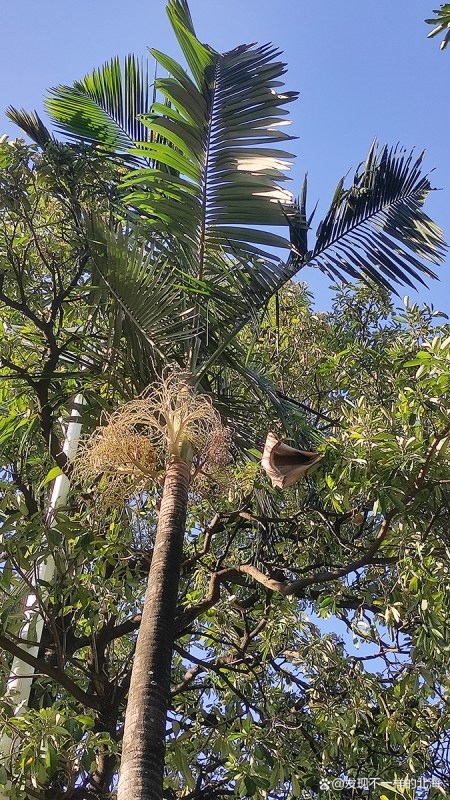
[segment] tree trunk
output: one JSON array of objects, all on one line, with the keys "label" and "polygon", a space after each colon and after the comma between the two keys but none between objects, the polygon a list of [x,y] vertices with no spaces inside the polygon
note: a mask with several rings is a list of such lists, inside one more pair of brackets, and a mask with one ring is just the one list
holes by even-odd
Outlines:
[{"label": "tree trunk", "polygon": [[138,636],[125,721],[122,758],[118,790],[118,800],[162,800],[165,750],[166,720],[170,694],[170,684],[174,629],[180,569],[185,528],[190,470],[189,465],[182,461],[173,461],[167,468],[156,537],[141,624]]}]

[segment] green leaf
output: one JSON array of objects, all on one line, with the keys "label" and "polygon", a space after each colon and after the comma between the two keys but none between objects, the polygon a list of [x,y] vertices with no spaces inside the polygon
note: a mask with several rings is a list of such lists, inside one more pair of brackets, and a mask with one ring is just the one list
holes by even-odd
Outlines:
[{"label": "green leaf", "polygon": [[63,474],[61,469],[57,466],[55,466],[50,470],[45,478],[40,484],[38,488],[38,490],[42,489],[42,488],[57,477]]},{"label": "green leaf", "polygon": [[251,797],[252,797],[256,794],[257,788],[256,784],[253,779],[249,776],[245,776],[244,778],[244,782],[246,791],[246,796]]},{"label": "green leaf", "polygon": [[180,767],[180,770],[187,785],[192,791],[196,787],[196,783],[195,779],[190,769],[185,751],[181,748],[177,748],[178,755]]},{"label": "green leaf", "polygon": [[195,34],[192,19],[186,0],[169,0],[167,4],[167,12],[175,34],[188,64],[199,87],[202,87],[206,71],[214,65],[214,51],[207,46],[200,43]]},{"label": "green leaf", "polygon": [[249,453],[259,460],[261,460],[262,456],[263,455],[261,451],[255,448],[250,448],[248,451]]},{"label": "green leaf", "polygon": [[78,714],[76,717],[77,721],[81,723],[81,724],[90,728],[94,726],[95,722],[94,718],[91,716],[82,714]]}]

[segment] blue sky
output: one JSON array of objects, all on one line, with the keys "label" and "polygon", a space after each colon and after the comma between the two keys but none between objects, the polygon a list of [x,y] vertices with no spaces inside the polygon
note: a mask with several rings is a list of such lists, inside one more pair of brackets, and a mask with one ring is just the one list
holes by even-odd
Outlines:
[{"label": "blue sky", "polygon": [[[293,176],[293,191],[299,190],[304,171],[309,173],[310,201],[319,200],[319,213],[325,210],[338,179],[364,158],[374,136],[384,143],[427,149],[426,169],[434,169],[432,184],[443,189],[427,202],[428,213],[443,227],[449,240],[450,166],[448,92],[450,53],[440,53],[437,40],[427,40],[428,27],[423,21],[438,4],[432,0],[313,0],[229,0],[225,3],[212,0],[189,0],[199,37],[221,51],[242,43],[271,41],[283,50],[288,65],[287,88],[300,91],[300,98],[292,109],[292,133],[299,137],[292,145],[298,156]],[[179,53],[165,13],[165,0],[137,0],[127,6],[115,0],[81,0],[76,3],[47,0],[37,4],[26,1],[6,4],[2,10],[2,48],[0,54],[0,113],[10,104],[42,112],[42,100],[47,88],[60,83],[71,83],[114,55],[145,54],[147,46],[154,46],[178,58]],[[441,282],[432,284],[429,291],[420,288],[416,298],[450,313],[450,261],[440,269]],[[328,279],[317,271],[307,270],[300,276],[308,281],[320,308],[328,304]],[[17,136],[14,126],[3,116],[0,131]]]}]

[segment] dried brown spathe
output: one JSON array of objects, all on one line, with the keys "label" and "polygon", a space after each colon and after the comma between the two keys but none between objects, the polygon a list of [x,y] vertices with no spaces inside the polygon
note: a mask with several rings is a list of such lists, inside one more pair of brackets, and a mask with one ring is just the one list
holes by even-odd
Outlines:
[{"label": "dried brown spathe", "polygon": [[286,488],[301,480],[319,464],[323,457],[319,454],[314,452],[306,451],[291,447],[280,440],[272,433],[268,433],[266,440],[261,464],[264,470],[269,477],[273,486],[280,488]]}]

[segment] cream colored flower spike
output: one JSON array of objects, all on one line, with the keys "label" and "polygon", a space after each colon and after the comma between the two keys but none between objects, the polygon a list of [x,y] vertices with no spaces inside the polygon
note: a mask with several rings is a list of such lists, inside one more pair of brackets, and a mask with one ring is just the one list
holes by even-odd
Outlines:
[{"label": "cream colored flower spike", "polygon": [[272,433],[268,433],[265,444],[261,465],[264,470],[269,477],[273,486],[280,488],[286,488],[299,481],[317,466],[324,457],[317,453],[305,451],[294,448],[284,443],[280,440]]},{"label": "cream colored flower spike", "polygon": [[165,376],[134,399],[118,407],[83,443],[74,462],[73,479],[95,496],[95,507],[103,513],[114,508],[120,509],[132,498],[149,489],[150,485],[163,476],[168,463],[172,460],[184,460],[183,449],[189,443],[191,478],[214,479],[229,461],[229,431],[222,426],[220,418],[207,396],[194,393],[189,384],[190,376],[174,368],[165,372]]}]

